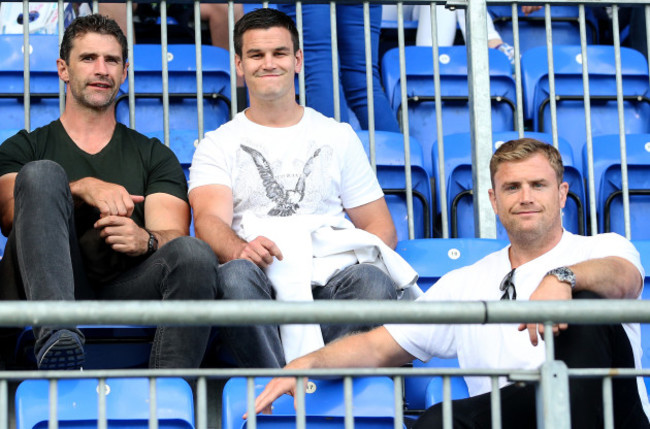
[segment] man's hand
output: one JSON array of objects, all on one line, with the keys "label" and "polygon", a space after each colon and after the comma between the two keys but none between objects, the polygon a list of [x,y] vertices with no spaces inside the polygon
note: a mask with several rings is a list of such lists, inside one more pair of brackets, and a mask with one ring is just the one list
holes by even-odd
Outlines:
[{"label": "man's hand", "polygon": [[149,235],[146,230],[140,227],[129,217],[117,216],[107,216],[99,219],[94,225],[95,228],[101,230],[100,235],[111,248],[116,251],[131,256],[137,256],[145,254],[148,249],[148,245]]},{"label": "man's hand", "polygon": [[[529,300],[572,300],[572,291],[571,287],[568,283],[559,281],[555,276],[547,275],[543,279],[534,292],[530,296]],[[544,339],[544,325],[535,323],[527,324],[522,324],[518,327],[519,331],[528,330],[531,343],[535,346],[538,344],[538,338],[537,331]],[[558,336],[560,331],[568,329],[568,323],[553,324],[553,335]]]},{"label": "man's hand", "polygon": [[522,6],[522,11],[524,14],[526,16],[541,9],[543,7],[541,6]]},{"label": "man's hand", "polygon": [[267,268],[273,261],[273,257],[277,257],[279,261],[282,260],[283,256],[280,250],[273,241],[263,236],[260,236],[249,242],[242,242],[241,246],[236,254],[234,259],[246,259],[251,261],[261,268]]},{"label": "man's hand", "polygon": [[[258,414],[261,412],[265,414],[272,414],[272,403],[278,398],[284,394],[289,394],[294,397],[294,407],[296,404],[295,397],[297,386],[296,377],[276,377],[271,380],[260,394],[255,401],[255,413]],[[248,413],[244,413],[243,419],[248,419]],[[307,384],[307,379],[305,376],[305,388]]]},{"label": "man's hand", "polygon": [[87,177],[70,183],[70,188],[74,197],[98,209],[102,218],[108,216],[119,216],[130,217],[134,209],[134,204],[144,202],[144,196],[130,195],[126,189],[122,186],[102,181],[92,177]]}]

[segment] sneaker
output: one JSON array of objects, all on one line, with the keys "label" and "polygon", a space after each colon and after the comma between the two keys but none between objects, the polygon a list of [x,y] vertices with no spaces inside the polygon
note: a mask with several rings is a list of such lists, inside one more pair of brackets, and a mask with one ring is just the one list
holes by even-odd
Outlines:
[{"label": "sneaker", "polygon": [[512,66],[514,66],[515,62],[515,52],[514,47],[504,42],[502,43],[496,47],[496,49],[504,53],[508,58]]},{"label": "sneaker", "polygon": [[85,359],[85,355],[82,341],[78,334],[66,329],[62,329],[52,333],[42,348],[38,351],[36,356],[38,368],[44,370],[73,370],[81,368]]}]

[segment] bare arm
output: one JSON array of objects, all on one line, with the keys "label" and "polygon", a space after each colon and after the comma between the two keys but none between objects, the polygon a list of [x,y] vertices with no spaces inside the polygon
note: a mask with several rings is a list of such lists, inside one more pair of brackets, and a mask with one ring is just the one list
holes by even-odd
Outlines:
[{"label": "bare arm", "polygon": [[6,236],[8,236],[13,226],[14,208],[14,187],[17,173],[8,173],[0,177],[0,226],[2,233]]},{"label": "bare arm", "polygon": [[[575,291],[587,290],[596,293],[604,298],[611,299],[636,299],[642,291],[643,279],[639,271],[632,263],[622,258],[613,256],[584,261],[569,267],[574,273],[576,277]],[[572,300],[572,290],[568,283],[559,281],[555,276],[545,276],[531,296],[529,300]],[[544,325],[530,324],[521,324],[519,330],[528,329],[532,345],[538,345],[537,330],[542,336],[544,332]],[[553,334],[558,335],[560,330],[564,330],[569,326],[565,323],[553,326]]]},{"label": "bare arm", "polygon": [[[290,362],[284,369],[342,368],[357,367],[391,367],[400,366],[415,359],[397,343],[386,329],[382,326],[368,332],[345,337],[330,344],[323,348]],[[276,378],[270,381],[263,391],[256,399],[255,404],[256,414],[263,411],[269,413],[272,402],[284,393],[295,394],[296,382],[295,378]]]},{"label": "bare arm", "polygon": [[376,235],[390,247],[394,249],[397,243],[397,235],[389,210],[383,197],[371,202],[357,207],[345,209],[352,222],[356,227]]},{"label": "bare arm", "polygon": [[135,203],[139,203],[145,200],[143,196],[130,195],[123,186],[103,181],[93,177],[86,177],[70,183],[70,189],[73,197],[77,203],[85,203],[98,209],[101,217],[108,216],[124,216],[129,217],[133,211]]},{"label": "bare arm", "polygon": [[193,189],[189,195],[190,202],[194,212],[195,228],[196,236],[209,244],[222,264],[235,259],[248,259],[262,268],[272,263],[274,256],[282,260],[282,254],[273,241],[263,237],[259,237],[249,243],[241,239],[231,228],[233,216],[233,198],[231,189],[222,185],[207,185]]}]

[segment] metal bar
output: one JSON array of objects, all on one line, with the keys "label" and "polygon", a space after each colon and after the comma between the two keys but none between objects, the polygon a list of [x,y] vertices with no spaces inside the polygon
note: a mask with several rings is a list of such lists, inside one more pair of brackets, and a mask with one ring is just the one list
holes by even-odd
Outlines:
[{"label": "metal bar", "polygon": [[[237,86],[235,59],[234,33],[229,31],[229,47],[230,69],[231,104],[231,118],[234,118],[238,111]],[[228,23],[229,29],[234,29],[235,23],[233,1],[228,1]]]},{"label": "metal bar", "polygon": [[207,410],[207,383],[205,377],[199,377],[197,380],[197,429],[207,429],[208,425]]},{"label": "metal bar", "polygon": [[584,5],[580,5],[579,12],[582,65],[583,88],[585,115],[586,139],[588,166],[588,183],[587,181],[589,200],[589,210],[591,222],[591,234],[595,236],[598,232],[598,227],[596,201],[593,159],[593,145],[591,119],[591,104],[588,68],[588,61],[586,37],[586,30]]},{"label": "metal bar", "polygon": [[95,14],[99,13],[99,1],[97,0],[93,0],[92,3],[92,10],[93,14]]},{"label": "metal bar", "polygon": [[[194,0],[194,16],[195,38],[196,71],[197,105],[197,111],[198,141],[202,140],[204,132],[203,83],[202,56],[201,26],[200,9],[200,0]],[[232,38],[233,27],[229,27],[229,38]],[[236,94],[231,94],[231,98],[237,95]]]},{"label": "metal bar", "polygon": [[[518,132],[519,138],[524,138],[523,90],[522,77],[521,72],[519,28],[519,21],[517,5],[518,4],[514,3],[511,6],[513,39],[514,41],[515,59],[515,72],[516,94],[516,118],[515,127]],[[500,426],[492,426],[496,428]]]},{"label": "metal bar", "polygon": [[449,376],[443,376],[443,429],[453,429],[453,410],[451,396],[451,385]]},{"label": "metal bar", "polygon": [[[447,186],[445,166],[444,143],[444,138],[442,118],[442,100],[440,90],[440,74],[439,51],[437,32],[437,11],[436,4],[432,2],[429,6],[431,15],[432,55],[434,87],[434,93],[436,116],[437,144],[437,153],[439,177],[435,179],[439,189],[440,201],[441,220],[442,238],[449,238],[449,216],[447,198]],[[424,156],[429,156],[429,154],[424,154]]]},{"label": "metal bar", "polygon": [[488,191],[491,187],[491,181],[489,173],[489,160],[492,154],[492,140],[491,105],[488,54],[487,49],[486,0],[477,0],[469,2],[466,14],[466,31],[469,42],[467,46],[468,54],[468,64],[470,120],[470,128],[472,144],[472,178],[474,185],[474,213],[475,233],[477,237],[496,238],[496,219],[489,200]]},{"label": "metal bar", "polygon": [[[59,107],[60,115],[64,114],[65,108],[65,84],[63,80],[59,79]],[[63,38],[64,30],[64,13],[58,13],[58,34],[59,50]],[[59,11],[64,11],[64,4],[63,0],[58,0],[57,5]]]},{"label": "metal bar", "polygon": [[133,11],[133,0],[127,0],[126,6],[127,22],[127,50],[129,66],[128,71],[128,95],[129,117],[129,126],[134,130],[136,126],[135,109],[135,81],[134,70],[135,66],[134,49],[134,40]]},{"label": "metal bar", "polygon": [[603,410],[604,414],[603,418],[604,428],[607,429],[613,429],[614,427],[613,395],[612,386],[612,377],[604,377],[602,381],[603,403]]},{"label": "metal bar", "polygon": [[345,429],[354,429],[354,420],[352,398],[353,400],[352,377],[344,377],[343,381],[344,395],[345,412],[344,421],[344,425]]},{"label": "metal bar", "polygon": [[29,2],[25,0],[23,2],[23,51],[24,69],[23,73],[24,85],[24,124],[27,131],[31,131],[30,116],[30,111],[31,107],[30,102],[30,60],[31,50],[29,30]]},{"label": "metal bar", "polygon": [[307,380],[305,377],[298,377],[296,385],[296,395],[295,399],[296,405],[296,429],[306,429],[306,421],[305,398],[305,384]]},{"label": "metal bar", "polygon": [[544,338],[546,361],[553,361],[555,358],[554,337],[552,334],[553,324],[549,322],[544,322],[544,330],[545,334]]},{"label": "metal bar", "polygon": [[[569,399],[569,388],[567,368],[565,362],[552,360],[544,363],[541,367],[541,377],[540,381],[536,386],[537,426],[540,429],[570,429],[571,425]],[[548,337],[552,337],[550,330]]]},{"label": "metal bar", "polygon": [[57,411],[58,403],[58,381],[55,379],[50,379],[49,384],[49,412],[48,429],[58,429],[58,409]]},{"label": "metal bar", "polygon": [[[302,1],[296,1],[296,22],[297,28],[299,35],[299,48],[303,54],[303,65],[301,70],[298,75],[299,91],[299,104],[304,107],[306,105],[305,82],[304,52],[303,27]],[[268,6],[268,2],[266,2],[267,7]]]},{"label": "metal bar", "polygon": [[8,403],[9,400],[8,395],[7,380],[3,379],[0,379],[0,429],[7,429],[9,424]]},{"label": "metal bar", "polygon": [[551,120],[552,140],[554,148],[558,148],[557,112],[557,108],[555,94],[555,81],[552,36],[552,22],[550,4],[545,4],[545,19],[546,39],[548,66],[549,93]]},{"label": "metal bar", "polygon": [[99,378],[98,383],[97,391],[98,397],[98,419],[97,423],[98,425],[98,429],[107,429],[107,409],[106,405],[107,387],[105,378]]},{"label": "metal bar", "polygon": [[410,154],[410,139],[408,113],[407,82],[406,73],[406,65],[404,49],[405,49],[404,24],[403,13],[403,2],[397,2],[398,26],[398,38],[399,56],[400,76],[401,110],[402,130],[404,138],[405,184],[406,192],[407,215],[408,235],[409,239],[414,239],[413,199]]},{"label": "metal bar", "polygon": [[371,33],[369,11],[369,4],[366,0],[363,4],[364,30],[365,58],[366,74],[368,117],[369,149],[370,159],[372,170],[376,175],[376,156],[375,133],[375,120],[374,103],[373,80],[373,65],[371,39]]},{"label": "metal bar", "polygon": [[255,381],[253,377],[248,377],[247,380],[247,428],[255,429],[257,424],[256,420],[255,403],[256,394],[255,396]]},{"label": "metal bar", "polygon": [[333,97],[334,109],[334,116],[335,120],[340,122],[341,116],[339,77],[338,50],[337,31],[336,4],[335,1],[330,1],[330,20],[331,42],[332,68]]},{"label": "metal bar", "polygon": [[491,419],[493,428],[501,428],[501,401],[500,394],[499,381],[498,377],[494,376],[491,379],[492,388],[491,393]]},{"label": "metal bar", "polygon": [[625,126],[622,81],[621,66],[620,41],[618,13],[618,4],[612,5],[612,30],[614,39],[616,78],[617,104],[618,111],[619,131],[620,145],[621,167],[621,177],[623,196],[623,208],[625,231],[625,235],[627,239],[631,239],[630,211],[629,198],[629,188],[627,159]]},{"label": "metal bar", "polygon": [[149,429],[158,429],[157,399],[156,377],[149,377],[149,420],[148,424]]},{"label": "metal bar", "polygon": [[397,376],[393,378],[394,384],[394,390],[395,410],[394,425],[394,429],[399,429],[403,428],[403,420],[404,422],[403,413],[403,403],[402,399],[403,387],[403,376]]},{"label": "metal bar", "polygon": [[163,110],[163,126],[164,142],[166,146],[169,146],[169,85],[168,62],[167,17],[167,0],[161,0],[160,6],[161,18],[161,40],[162,62]]}]

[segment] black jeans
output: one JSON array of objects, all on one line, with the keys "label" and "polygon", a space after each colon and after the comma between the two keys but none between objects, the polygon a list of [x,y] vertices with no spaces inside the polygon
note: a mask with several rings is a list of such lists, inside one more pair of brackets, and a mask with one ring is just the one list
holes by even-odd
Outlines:
[{"label": "black jeans", "polygon": [[[634,368],[634,359],[630,344],[622,325],[571,325],[555,339],[555,358],[564,361],[569,368]],[[569,384],[571,408],[571,427],[589,429],[603,427],[602,380],[597,378],[569,378]],[[531,384],[522,386],[512,384],[501,389],[501,405],[502,427],[506,429],[536,428],[535,386]],[[615,428],[649,428],[649,424],[641,403],[635,378],[614,378],[613,384]],[[491,428],[491,414],[490,393],[452,402],[453,428]],[[418,429],[427,428],[442,428],[442,403],[427,409],[413,427]],[[600,298],[596,294],[584,291],[574,294],[574,299],[591,299]]]},{"label": "black jeans", "polygon": [[[154,253],[106,284],[98,285],[89,284],[75,230],[74,207],[66,173],[61,166],[51,161],[35,161],[25,165],[16,178],[14,222],[3,257],[0,261],[1,299],[55,300],[68,300],[93,298],[103,300],[213,300],[215,296],[218,264],[214,254],[208,245],[192,237],[180,237],[167,243]],[[150,358],[151,368],[191,368],[200,366],[207,344],[210,328],[161,326],[156,330]],[[36,338],[35,350],[38,351],[53,330],[61,327],[39,327],[34,330]]]}]

